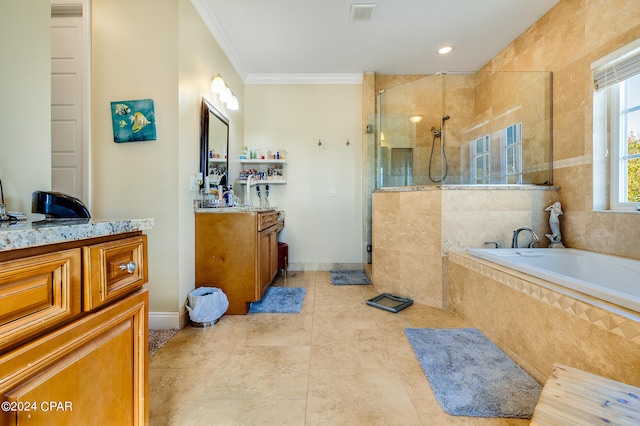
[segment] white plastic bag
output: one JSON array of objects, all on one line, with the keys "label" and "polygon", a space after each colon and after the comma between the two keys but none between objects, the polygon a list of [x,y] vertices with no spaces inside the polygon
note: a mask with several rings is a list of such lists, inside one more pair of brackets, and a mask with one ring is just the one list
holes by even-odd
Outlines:
[{"label": "white plastic bag", "polygon": [[185,306],[189,314],[191,322],[204,323],[212,322],[218,319],[227,311],[229,304],[226,294],[220,288],[204,287],[199,287],[188,294],[187,300]]}]

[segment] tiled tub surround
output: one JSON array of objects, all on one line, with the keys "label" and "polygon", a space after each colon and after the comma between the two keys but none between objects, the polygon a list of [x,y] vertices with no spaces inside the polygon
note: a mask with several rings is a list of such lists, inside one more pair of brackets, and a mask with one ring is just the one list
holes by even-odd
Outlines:
[{"label": "tiled tub surround", "polygon": [[467,251],[474,256],[536,277],[614,304],[640,314],[640,260],[626,258],[570,248],[538,248],[530,249],[524,248],[480,249],[472,248]]},{"label": "tiled tub surround", "polygon": [[[415,301],[429,306],[446,309],[448,305],[448,275],[446,259],[447,253],[452,250],[465,250],[470,247],[485,247],[484,241],[499,241],[505,248],[510,246],[513,230],[523,226],[533,228],[543,239],[541,247],[547,244],[544,234],[549,232],[548,213],[543,210],[558,199],[558,188],[551,186],[513,185],[480,185],[474,186],[456,185],[385,188],[374,191],[372,199],[372,278],[378,290],[411,298]],[[524,234],[521,242],[525,242]]]},{"label": "tiled tub surround", "polygon": [[467,322],[480,330],[541,383],[545,382],[555,361],[567,365],[635,386],[640,386],[640,314],[559,286],[547,281],[472,256],[464,252],[450,252],[448,258],[449,262],[449,280],[450,310]]}]

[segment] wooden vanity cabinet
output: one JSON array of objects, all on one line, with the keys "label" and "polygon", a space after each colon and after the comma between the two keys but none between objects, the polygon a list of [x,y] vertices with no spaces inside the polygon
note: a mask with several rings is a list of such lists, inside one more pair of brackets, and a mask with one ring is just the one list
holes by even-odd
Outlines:
[{"label": "wooden vanity cabinet", "polygon": [[228,314],[247,314],[250,303],[260,300],[275,277],[278,270],[277,213],[273,210],[258,212],[213,212],[195,213],[195,272],[196,286],[216,287],[222,289],[229,300]]},{"label": "wooden vanity cabinet", "polygon": [[142,287],[148,279],[146,236],[137,231],[122,234],[0,252],[0,402],[4,404],[0,414],[0,425],[36,424],[59,425],[78,424],[113,424],[148,425],[147,381],[148,343],[148,292]]}]

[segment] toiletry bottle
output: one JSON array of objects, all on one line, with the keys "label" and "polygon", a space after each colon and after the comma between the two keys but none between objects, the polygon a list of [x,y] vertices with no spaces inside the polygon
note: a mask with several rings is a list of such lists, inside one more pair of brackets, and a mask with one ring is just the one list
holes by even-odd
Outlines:
[{"label": "toiletry bottle", "polygon": [[227,192],[226,193],[226,204],[228,207],[232,207],[234,203],[234,194],[232,188],[233,187],[229,187]]}]

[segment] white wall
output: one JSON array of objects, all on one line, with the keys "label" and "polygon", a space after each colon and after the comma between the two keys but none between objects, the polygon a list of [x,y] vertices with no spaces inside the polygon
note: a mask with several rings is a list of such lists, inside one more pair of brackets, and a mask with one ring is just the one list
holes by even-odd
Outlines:
[{"label": "white wall", "polygon": [[[340,85],[270,85],[248,84],[245,88],[245,146],[262,148],[283,149],[287,151],[287,184],[271,186],[270,204],[284,210],[286,215],[285,228],[278,239],[289,244],[289,263],[292,269],[330,269],[334,263],[362,263],[362,202],[363,198],[362,155],[362,85]],[[336,197],[330,197],[331,187],[336,189]],[[351,146],[345,146],[348,139]],[[323,146],[317,145],[319,139]]]},{"label": "white wall", "polygon": [[17,1],[12,0],[0,2],[0,56],[2,60],[0,71],[0,128],[2,132],[0,139],[0,178],[3,184],[5,202],[9,210],[31,213],[31,193],[36,190],[49,190],[51,185],[50,124],[51,81],[50,26],[50,0]]}]

